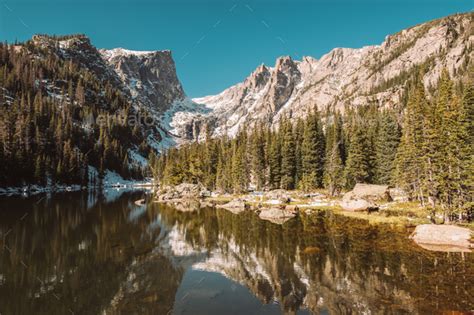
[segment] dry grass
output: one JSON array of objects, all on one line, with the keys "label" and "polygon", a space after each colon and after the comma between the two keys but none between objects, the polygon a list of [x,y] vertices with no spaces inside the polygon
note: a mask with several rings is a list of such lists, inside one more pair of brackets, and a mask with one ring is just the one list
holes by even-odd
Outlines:
[{"label": "dry grass", "polygon": [[[318,206],[308,205],[313,201],[312,198],[307,198],[303,197],[304,193],[300,191],[289,192],[289,194],[293,200],[288,205],[300,206],[300,210],[310,214],[312,210],[318,211],[321,210],[328,210],[338,214],[353,218],[366,220],[371,224],[387,224],[404,227],[409,226],[415,226],[421,224],[430,223],[429,217],[430,213],[416,202],[391,202],[382,204],[379,211],[370,213],[364,212],[358,212],[344,211],[340,206],[336,205],[325,206],[325,205]],[[217,203],[225,203],[237,198],[243,198],[248,199],[249,195],[226,195],[208,198],[208,199]],[[260,203],[264,203],[269,200],[266,196],[261,196],[247,202],[251,205],[255,207]],[[474,230],[474,222],[470,223],[460,224]],[[326,198],[330,202],[336,200],[340,200],[340,196],[333,198]],[[325,194],[325,190],[318,190],[311,193],[318,193]]]}]

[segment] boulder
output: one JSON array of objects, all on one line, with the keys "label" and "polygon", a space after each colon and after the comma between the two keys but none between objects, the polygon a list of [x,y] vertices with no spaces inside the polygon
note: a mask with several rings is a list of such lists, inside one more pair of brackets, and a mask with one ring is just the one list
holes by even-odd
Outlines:
[{"label": "boulder", "polygon": [[250,209],[250,205],[245,201],[247,200],[242,199],[238,198],[240,199],[235,199],[225,204],[221,205],[218,205],[215,207],[225,209],[234,213],[237,214]]},{"label": "boulder", "polygon": [[210,196],[212,194],[201,184],[197,184],[183,183],[176,186],[167,186],[161,189],[158,195],[158,200],[166,202],[166,201],[184,199],[189,199],[202,198]]},{"label": "boulder", "polygon": [[339,204],[344,210],[349,211],[368,211],[368,210],[377,208],[377,206],[372,202],[359,198],[356,196],[350,191],[351,192],[346,193]]},{"label": "boulder", "polygon": [[389,191],[388,185],[381,185],[363,184],[357,183],[353,190],[344,194],[342,201],[340,202],[340,206],[347,211],[367,211],[374,210],[378,208],[376,202],[381,201],[391,201],[391,197]]},{"label": "boulder", "polygon": [[473,233],[470,229],[452,225],[422,224],[424,225],[418,225],[410,237],[412,239],[420,246],[428,250],[434,251],[457,252],[471,252],[474,245],[471,241],[472,233]]},{"label": "boulder", "polygon": [[344,210],[349,211],[367,211],[370,209],[376,208],[376,205],[366,200],[362,199],[350,199],[353,197],[351,196],[346,197],[346,194],[343,199],[340,203],[340,205]]},{"label": "boulder", "polygon": [[403,190],[399,188],[390,188],[389,191],[389,193],[393,201],[400,202],[407,202],[409,201],[409,197],[407,193]]},{"label": "boulder", "polygon": [[353,196],[357,199],[362,199],[373,202],[378,201],[391,201],[392,199],[390,195],[389,185],[383,185],[365,184],[357,183],[352,191]]},{"label": "boulder", "polygon": [[285,207],[284,209],[278,208],[274,208],[264,209],[259,213],[259,217],[264,220],[267,220],[273,223],[280,224],[282,224],[295,217],[298,213],[298,208],[295,206],[291,207]]},{"label": "boulder", "polygon": [[273,200],[277,200],[281,203],[286,204],[291,202],[291,198],[288,192],[288,191],[281,189],[275,189],[265,193],[265,197],[268,199]]}]

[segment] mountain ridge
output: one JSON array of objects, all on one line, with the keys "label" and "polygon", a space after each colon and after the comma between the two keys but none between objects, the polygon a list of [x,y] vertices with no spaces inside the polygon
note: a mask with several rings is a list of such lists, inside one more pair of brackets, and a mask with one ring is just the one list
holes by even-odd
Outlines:
[{"label": "mountain ridge", "polygon": [[[308,55],[297,61],[288,56],[277,57],[274,68],[261,64],[244,80],[215,95],[210,95],[193,99],[193,101],[212,110],[204,118],[201,114],[188,116],[188,121],[180,121],[181,124],[200,124],[211,128],[214,136],[235,134],[244,124],[253,125],[258,122],[268,124],[277,123],[282,116],[303,117],[309,108],[316,105],[321,109],[331,106],[343,111],[346,106],[357,106],[376,102],[381,107],[392,107],[402,104],[407,81],[423,66],[427,69],[423,79],[427,89],[434,85],[444,66],[453,74],[466,71],[468,65],[474,58],[472,47],[474,42],[473,19],[474,13],[469,12],[449,16],[419,24],[391,35],[387,35],[380,45],[365,46],[360,48],[335,48],[317,59]],[[180,135],[185,139],[202,139],[206,130],[201,130],[192,135]]]}]

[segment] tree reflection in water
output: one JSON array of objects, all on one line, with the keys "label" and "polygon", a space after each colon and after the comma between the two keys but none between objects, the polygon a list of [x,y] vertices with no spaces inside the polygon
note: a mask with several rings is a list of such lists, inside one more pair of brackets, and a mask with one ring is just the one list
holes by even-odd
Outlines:
[{"label": "tree reflection in water", "polygon": [[169,312],[201,314],[219,313],[227,308],[231,314],[240,312],[293,314],[302,310],[313,313],[350,314],[370,313],[377,314],[432,314],[473,309],[474,257],[469,255],[427,252],[407,240],[408,231],[369,225],[365,222],[323,212],[294,219],[280,226],[259,219],[252,213],[236,215],[226,211],[207,208],[196,211],[178,211],[171,207],[150,203],[144,208],[133,203],[143,195],[135,192],[109,199],[99,196],[70,193],[49,198],[7,199],[0,200],[0,227],[3,249],[0,260],[0,314],[100,314],[165,314]]}]

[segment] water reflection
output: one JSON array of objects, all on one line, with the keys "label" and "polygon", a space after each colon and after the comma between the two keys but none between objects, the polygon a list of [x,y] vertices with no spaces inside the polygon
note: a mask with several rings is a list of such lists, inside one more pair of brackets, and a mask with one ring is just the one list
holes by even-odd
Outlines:
[{"label": "water reflection", "polygon": [[7,314],[181,314],[362,314],[435,314],[454,310],[467,312],[473,308],[474,259],[472,255],[450,254],[428,252],[413,245],[406,238],[406,231],[383,230],[355,220],[322,212],[292,220],[281,226],[260,220],[253,214],[235,215],[224,210],[202,209],[191,212],[151,203],[139,207],[133,202],[143,197],[142,192],[129,192],[112,198],[78,193],[56,196],[50,199],[16,199],[0,200],[0,228],[3,250],[0,257],[0,314]]}]

